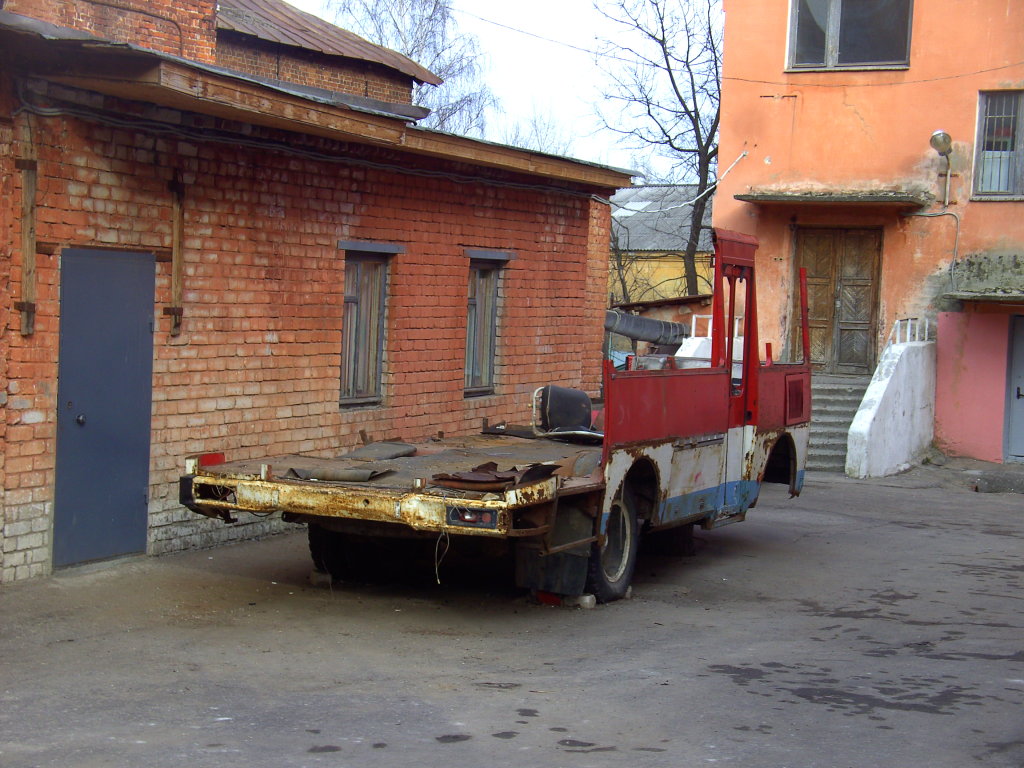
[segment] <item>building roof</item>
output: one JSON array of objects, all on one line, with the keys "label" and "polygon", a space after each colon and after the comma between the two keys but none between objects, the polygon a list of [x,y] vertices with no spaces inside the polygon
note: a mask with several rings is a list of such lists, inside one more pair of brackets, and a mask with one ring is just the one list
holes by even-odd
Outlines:
[{"label": "building roof", "polygon": [[621,302],[611,305],[615,308],[640,312],[651,308],[678,307],[694,304],[705,305],[711,302],[712,294],[697,294],[693,295],[627,302]]},{"label": "building roof", "polygon": [[[629,187],[618,190],[611,198],[612,206],[612,230],[620,248],[632,252],[648,251],[652,252],[679,251],[685,248],[689,235],[692,204],[697,194],[697,185],[680,184],[676,185],[646,185]],[[705,209],[698,246],[700,253],[713,251],[711,232],[712,206],[709,194],[708,204]]]},{"label": "building roof", "polygon": [[0,9],[0,67],[111,96],[336,140],[368,144],[409,154],[467,164],[466,180],[480,180],[470,168],[487,168],[542,179],[539,186],[523,181],[525,188],[548,188],[583,185],[591,194],[616,188],[629,180],[629,171],[426,129],[412,124],[409,116],[389,113],[378,105],[361,104],[359,99],[269,80],[65,28]]},{"label": "building roof", "polygon": [[420,82],[437,85],[442,82],[439,77],[402,54],[374,44],[350,32],[279,0],[219,0],[217,15],[217,29],[234,32],[277,43],[333,55],[375,63],[391,68],[409,76]]}]

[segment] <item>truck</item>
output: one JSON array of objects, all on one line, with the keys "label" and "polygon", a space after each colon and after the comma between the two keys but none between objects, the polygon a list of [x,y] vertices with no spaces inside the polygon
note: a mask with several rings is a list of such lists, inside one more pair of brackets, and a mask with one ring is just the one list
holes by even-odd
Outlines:
[{"label": "truck", "polygon": [[285,520],[306,525],[314,568],[337,580],[357,577],[374,542],[411,537],[493,545],[493,551],[512,551],[517,585],[538,594],[561,596],[593,595],[597,602],[611,602],[629,594],[641,536],[658,533],[684,547],[695,526],[708,530],[741,521],[756,503],[763,483],[784,483],[793,497],[803,487],[811,408],[806,278],[800,274],[802,361],[777,363],[768,344],[762,361],[758,344],[755,272],[756,238],[716,229],[709,354],[700,359],[664,354],[633,354],[619,370],[607,360],[603,364],[603,403],[595,406],[587,392],[557,385],[540,386],[534,391],[530,424],[483,423],[480,434],[424,440],[369,442],[336,458],[290,455],[227,462],[220,453],[188,456],[179,489],[181,503],[196,513],[231,523],[241,514],[281,514]]}]

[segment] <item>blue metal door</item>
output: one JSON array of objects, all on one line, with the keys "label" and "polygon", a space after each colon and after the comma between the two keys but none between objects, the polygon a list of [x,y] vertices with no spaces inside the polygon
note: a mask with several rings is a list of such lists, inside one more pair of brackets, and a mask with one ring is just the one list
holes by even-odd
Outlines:
[{"label": "blue metal door", "polygon": [[151,254],[73,249],[61,253],[61,297],[53,559],[55,567],[145,551],[147,535],[148,480],[151,413],[155,260]]}]

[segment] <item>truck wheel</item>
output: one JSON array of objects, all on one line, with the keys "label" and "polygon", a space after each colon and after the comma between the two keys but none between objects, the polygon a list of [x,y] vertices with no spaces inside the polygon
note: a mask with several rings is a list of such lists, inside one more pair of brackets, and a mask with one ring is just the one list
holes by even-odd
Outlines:
[{"label": "truck wheel", "polygon": [[588,567],[587,590],[595,595],[598,602],[604,603],[623,598],[628,591],[636,565],[638,546],[638,529],[636,512],[628,502],[619,494],[612,503],[606,532],[603,543],[593,543]]},{"label": "truck wheel", "polygon": [[345,535],[311,523],[307,525],[310,554],[315,568],[319,571],[330,574],[333,580],[344,580],[350,578],[351,574],[346,553]]}]

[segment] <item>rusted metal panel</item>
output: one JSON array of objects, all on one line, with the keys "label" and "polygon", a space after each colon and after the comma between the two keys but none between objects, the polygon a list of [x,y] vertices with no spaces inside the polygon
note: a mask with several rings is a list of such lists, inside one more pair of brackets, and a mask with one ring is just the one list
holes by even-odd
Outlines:
[{"label": "rusted metal panel", "polygon": [[714,231],[716,255],[721,261],[723,266],[732,265],[750,267],[754,266],[754,255],[759,243],[755,237],[737,232],[716,228]]},{"label": "rusted metal panel", "polygon": [[771,430],[807,422],[810,418],[811,396],[810,382],[811,376],[809,366],[799,365],[776,364],[760,368],[759,374],[759,411],[758,428],[764,430]]},{"label": "rusted metal panel", "polygon": [[[238,511],[260,513],[283,511],[293,515],[352,519],[374,522],[402,524],[419,531],[449,530],[460,533],[503,536],[509,535],[512,527],[511,511],[552,501],[558,493],[561,478],[555,477],[500,493],[475,494],[440,488],[431,488],[414,492],[403,489],[376,487],[365,484],[350,483],[344,484],[268,478],[260,478],[258,474],[242,475],[238,473],[193,475],[191,482],[192,504],[206,514],[222,515]],[[467,513],[453,517],[452,510]]]},{"label": "rusted metal panel", "polygon": [[605,375],[605,444],[610,447],[653,441],[661,441],[726,430],[728,423],[729,373],[723,369],[698,369],[647,371],[616,371],[606,364]]}]

